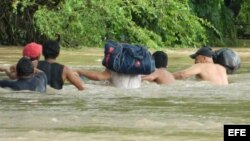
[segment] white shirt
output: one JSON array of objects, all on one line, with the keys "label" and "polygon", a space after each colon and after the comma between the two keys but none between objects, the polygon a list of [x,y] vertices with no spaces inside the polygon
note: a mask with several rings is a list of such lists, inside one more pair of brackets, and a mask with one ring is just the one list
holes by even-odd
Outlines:
[{"label": "white shirt", "polygon": [[139,88],[141,85],[141,76],[136,74],[137,75],[123,74],[112,71],[111,72],[111,82],[115,87],[122,88]]}]

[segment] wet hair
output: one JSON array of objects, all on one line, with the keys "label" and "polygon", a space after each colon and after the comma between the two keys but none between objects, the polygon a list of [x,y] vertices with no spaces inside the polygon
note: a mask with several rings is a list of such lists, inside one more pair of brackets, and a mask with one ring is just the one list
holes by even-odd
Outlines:
[{"label": "wet hair", "polygon": [[22,57],[18,62],[16,68],[18,78],[19,77],[25,76],[29,76],[29,75],[33,74],[34,68],[34,67],[31,60],[29,59],[31,58],[26,57]]},{"label": "wet hair", "polygon": [[155,61],[155,64],[156,68],[167,68],[168,62],[168,57],[166,53],[162,51],[157,51],[152,54],[154,55],[152,55]]},{"label": "wet hair", "polygon": [[60,52],[60,47],[58,42],[57,41],[49,40],[45,42],[44,42],[42,46],[43,46],[43,49],[42,53],[45,59],[49,59],[49,58],[53,59],[57,58]]}]

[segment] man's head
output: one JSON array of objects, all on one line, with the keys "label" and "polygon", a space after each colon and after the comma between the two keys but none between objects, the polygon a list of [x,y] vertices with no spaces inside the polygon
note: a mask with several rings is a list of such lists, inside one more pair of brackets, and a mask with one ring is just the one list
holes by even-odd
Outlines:
[{"label": "man's head", "polygon": [[34,67],[31,60],[29,59],[31,58],[23,57],[18,61],[16,68],[17,75],[20,79],[20,77],[31,76],[29,75],[33,74],[34,70]]},{"label": "man's head", "polygon": [[212,50],[213,49],[207,46],[205,46],[201,48],[196,51],[197,52],[189,56],[193,59],[195,59],[195,63],[202,63],[213,62],[213,59],[212,59],[214,55],[214,51]]},{"label": "man's head", "polygon": [[168,57],[166,53],[162,51],[157,51],[152,54],[154,55],[152,55],[155,61],[155,64],[156,68],[167,68],[168,62]]},{"label": "man's head", "polygon": [[32,42],[26,45],[25,46],[23,49],[23,56],[29,57],[32,61],[34,60],[38,60],[40,57],[42,53],[42,45],[38,44],[34,42]]},{"label": "man's head", "polygon": [[60,47],[58,43],[58,42],[51,40],[47,41],[43,44],[43,52],[42,52],[45,59],[49,59],[49,58],[53,59],[57,58],[60,52]]},{"label": "man's head", "polygon": [[196,51],[197,52],[189,56],[193,59],[194,59],[199,55],[206,56],[207,57],[211,57],[212,58],[214,54],[213,50],[211,50],[213,49],[207,46],[205,46],[201,48]]}]

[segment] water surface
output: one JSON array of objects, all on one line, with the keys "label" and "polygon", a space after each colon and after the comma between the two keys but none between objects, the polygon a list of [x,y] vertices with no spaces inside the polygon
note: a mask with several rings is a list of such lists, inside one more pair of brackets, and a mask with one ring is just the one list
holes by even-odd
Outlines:
[{"label": "water surface", "polygon": [[[142,88],[136,89],[120,89],[112,87],[105,82],[97,82],[84,79],[87,90],[80,92],[71,85],[66,85],[61,91],[54,91],[48,94],[43,94],[25,91],[15,92],[5,89],[0,89],[0,140],[7,141],[80,141],[84,140],[89,141],[181,141],[219,141],[223,140],[223,124],[250,124],[250,92],[249,87],[250,83],[249,56],[249,49],[238,49],[242,59],[242,67],[235,75],[229,75],[230,84],[227,86],[220,86],[214,85],[208,82],[200,82],[196,81],[192,78],[185,80],[178,81],[171,85],[158,85],[153,83],[143,82]],[[93,69],[103,69],[100,63],[102,56],[102,49],[83,49],[79,51],[62,51],[62,56],[57,60],[74,68]],[[186,57],[194,51],[193,49],[187,49],[185,50],[166,50],[170,57],[169,66],[169,70],[174,71],[182,69],[190,65],[194,61]],[[16,48],[0,48],[0,64],[6,66],[15,63],[21,50]],[[0,77],[5,78],[2,72]]]}]

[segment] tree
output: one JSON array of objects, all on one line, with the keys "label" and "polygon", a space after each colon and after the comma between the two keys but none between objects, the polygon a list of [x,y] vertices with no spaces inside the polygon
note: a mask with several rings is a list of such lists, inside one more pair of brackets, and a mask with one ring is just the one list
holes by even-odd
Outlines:
[{"label": "tree", "polygon": [[[147,45],[145,46],[157,48],[159,47],[178,46],[184,47],[191,46],[200,46],[204,44],[217,45],[228,45],[228,41],[235,41],[237,38],[237,31],[242,31],[249,28],[249,26],[242,26],[249,22],[249,0],[166,0],[159,0],[155,1],[151,0],[83,0],[4,0],[0,2],[1,7],[0,12],[0,44],[24,44],[31,41],[42,42],[47,39],[60,39],[60,43],[64,46],[74,47],[83,46],[98,46],[103,44],[107,39],[111,39],[119,41]],[[236,27],[235,23],[244,23]]]}]

